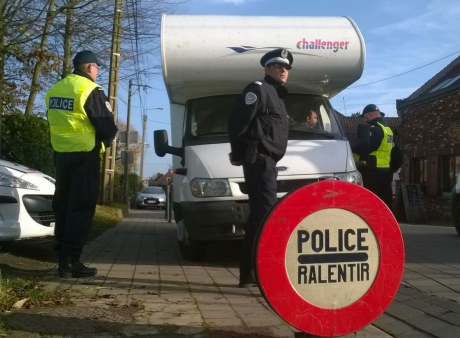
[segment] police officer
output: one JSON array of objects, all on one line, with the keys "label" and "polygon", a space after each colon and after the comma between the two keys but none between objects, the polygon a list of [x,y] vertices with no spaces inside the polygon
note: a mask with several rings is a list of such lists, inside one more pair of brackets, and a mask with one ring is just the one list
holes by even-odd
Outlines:
[{"label": "police officer", "polygon": [[[356,152],[359,156],[359,161],[363,161],[364,165],[358,168],[362,174],[364,187],[376,194],[391,210],[392,208],[392,190],[391,185],[393,178],[393,173],[390,169],[391,154],[393,146],[393,133],[383,118],[384,115],[375,104],[369,104],[364,108],[361,116],[370,126],[370,138],[368,144],[364,147],[360,147]],[[355,150],[352,145],[352,149],[355,153]]]},{"label": "police officer", "polygon": [[74,72],[55,84],[48,92],[46,96],[47,115],[50,128],[51,144],[55,152],[56,182],[56,189],[52,204],[55,215],[55,235],[56,243],[55,248],[59,255],[59,264],[58,268],[61,278],[82,277],[90,277],[96,275],[97,269],[88,267],[80,262],[80,256],[86,239],[90,231],[98,197],[100,176],[100,155],[112,142],[117,132],[111,107],[105,94],[100,86],[94,82],[98,74],[100,64],[96,56],[90,51],[85,50],[76,54],[73,60]]},{"label": "police officer", "polygon": [[243,165],[243,171],[248,191],[249,205],[251,213],[248,221],[244,228],[245,232],[240,262],[240,287],[247,287],[256,285],[253,267],[253,245],[257,231],[264,218],[277,200],[276,182],[277,174],[276,164],[284,156],[287,146],[289,125],[288,118],[283,98],[287,93],[287,89],[283,86],[286,82],[293,62],[293,55],[286,49],[276,49],[265,54],[260,61],[265,70],[265,76],[264,80],[251,83],[243,91],[236,103],[229,119],[228,126],[231,147],[230,160],[233,165]]}]

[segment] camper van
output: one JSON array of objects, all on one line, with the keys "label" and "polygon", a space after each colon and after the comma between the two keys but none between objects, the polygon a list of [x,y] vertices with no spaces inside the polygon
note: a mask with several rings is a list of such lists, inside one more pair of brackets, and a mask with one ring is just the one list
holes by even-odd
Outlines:
[{"label": "camper van", "polygon": [[[362,76],[365,59],[365,47],[363,38],[356,24],[348,17],[279,17],[163,15],[161,27],[161,50],[163,75],[170,101],[171,126],[170,145],[166,130],[154,131],[155,151],[158,156],[172,153],[175,172],[173,179],[173,207],[181,253],[186,260],[204,259],[209,241],[243,239],[243,227],[249,216],[247,189],[241,166],[231,166],[229,159],[230,148],[227,129],[228,117],[238,96],[249,83],[264,78],[264,69],[259,62],[265,53],[276,48],[286,48],[293,54],[294,60],[286,86],[290,94],[284,99],[290,122],[289,140],[286,154],[278,164],[277,193],[278,198],[299,187],[326,179],[337,179],[362,185],[361,176],[356,168],[349,144],[329,100]],[[313,127],[307,125],[304,120],[311,109],[318,113],[318,123]]]}]

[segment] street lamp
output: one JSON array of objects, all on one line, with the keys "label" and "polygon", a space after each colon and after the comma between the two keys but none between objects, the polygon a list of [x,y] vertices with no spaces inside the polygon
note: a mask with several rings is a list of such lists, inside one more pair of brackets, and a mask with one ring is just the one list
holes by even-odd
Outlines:
[{"label": "street lamp", "polygon": [[145,113],[145,111],[152,110],[163,110],[163,107],[157,107],[155,108],[150,108],[144,109],[143,120],[143,130],[142,135],[141,154],[140,173],[141,182],[143,182],[143,177],[144,161],[145,151],[144,153],[145,141],[145,137],[147,120],[147,116]]}]

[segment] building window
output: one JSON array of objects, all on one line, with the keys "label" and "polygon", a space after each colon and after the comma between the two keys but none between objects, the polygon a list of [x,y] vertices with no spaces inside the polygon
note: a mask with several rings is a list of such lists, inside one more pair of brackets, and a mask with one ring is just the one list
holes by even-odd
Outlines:
[{"label": "building window", "polygon": [[456,183],[457,177],[460,171],[460,155],[455,155],[451,156],[444,156],[443,175],[443,192],[450,193],[453,187]]},{"label": "building window", "polygon": [[459,79],[460,79],[460,74],[453,76],[446,79],[440,83],[428,92],[429,93],[434,92],[441,89],[445,88],[451,85]]},{"label": "building window", "polygon": [[427,181],[427,171],[428,165],[427,158],[416,158],[413,160],[414,166],[414,182],[415,184],[419,184],[423,195],[426,195]]}]

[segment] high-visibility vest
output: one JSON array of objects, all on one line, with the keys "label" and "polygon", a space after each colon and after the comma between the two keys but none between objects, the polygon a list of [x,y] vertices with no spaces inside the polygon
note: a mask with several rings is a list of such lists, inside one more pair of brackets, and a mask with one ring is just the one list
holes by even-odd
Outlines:
[{"label": "high-visibility vest", "polygon": [[370,153],[369,155],[375,156],[377,161],[377,168],[389,168],[390,166],[391,155],[391,151],[393,147],[393,132],[389,127],[385,126],[379,122],[376,123],[383,129],[384,136],[381,143],[379,147],[376,151]]},{"label": "high-visibility vest", "polygon": [[[94,127],[89,119],[85,110],[84,106],[91,92],[101,86],[86,78],[72,73],[54,85],[48,92],[46,96],[46,103],[48,122],[50,127],[51,143],[54,150],[58,152],[88,152],[94,149],[96,138],[96,132]],[[102,147],[101,152],[105,152],[105,145],[101,142]]]}]

